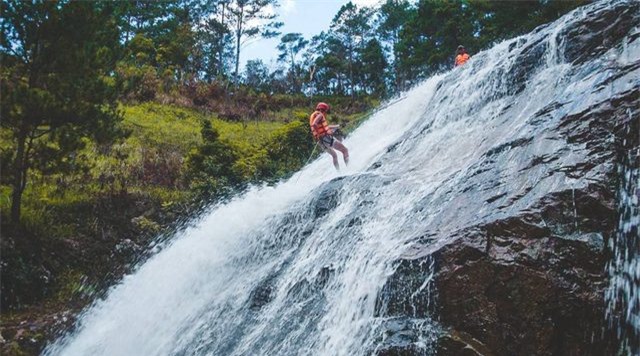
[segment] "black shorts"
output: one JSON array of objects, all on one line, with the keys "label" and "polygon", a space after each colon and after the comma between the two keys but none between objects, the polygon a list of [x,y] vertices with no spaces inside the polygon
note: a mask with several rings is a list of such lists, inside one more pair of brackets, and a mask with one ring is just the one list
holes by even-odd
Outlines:
[{"label": "black shorts", "polygon": [[333,136],[331,135],[325,135],[321,137],[320,137],[318,141],[321,147],[326,148],[331,148],[333,145],[335,140]]}]

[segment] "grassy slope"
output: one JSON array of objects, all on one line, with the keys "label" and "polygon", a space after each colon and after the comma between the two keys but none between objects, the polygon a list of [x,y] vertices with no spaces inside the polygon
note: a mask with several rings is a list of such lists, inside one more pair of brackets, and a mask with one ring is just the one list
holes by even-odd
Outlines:
[{"label": "grassy slope", "polygon": [[[267,122],[255,121],[245,124],[238,122],[227,122],[218,118],[214,115],[205,115],[195,110],[153,103],[145,103],[120,107],[124,117],[122,125],[130,134],[128,138],[110,148],[107,152],[88,141],[86,147],[76,158],[79,163],[90,168],[87,172],[71,175],[54,175],[45,177],[33,171],[30,172],[30,180],[23,198],[23,221],[30,226],[55,223],[46,217],[55,207],[72,205],[93,200],[96,194],[108,192],[122,188],[117,180],[121,178],[125,180],[127,192],[143,192],[164,199],[185,199],[185,188],[177,182],[175,186],[164,186],[147,182],[131,173],[143,164],[144,155],[162,158],[175,155],[179,166],[189,152],[202,143],[200,132],[202,120],[210,120],[215,128],[220,132],[221,138],[227,140],[244,156],[252,155],[268,138],[271,133],[284,125],[284,122]],[[10,186],[1,185],[0,190],[0,209],[6,213],[10,208]],[[0,137],[0,148],[9,149],[9,135],[5,132]],[[72,232],[67,230],[60,235],[64,235]]]},{"label": "grassy slope", "polygon": [[[179,179],[185,157],[202,142],[200,132],[202,120],[210,120],[220,134],[221,139],[228,141],[244,158],[256,155],[273,133],[290,121],[305,120],[308,113],[305,108],[286,109],[276,113],[276,121],[229,122],[217,118],[215,114],[207,115],[191,109],[153,103],[142,104],[120,106],[124,119],[121,125],[131,133],[124,141],[105,149],[87,141],[87,147],[76,156],[77,163],[88,168],[83,172],[71,175],[66,174],[43,176],[34,171],[30,171],[30,179],[23,197],[23,222],[34,230],[45,226],[46,234],[61,237],[75,233],[74,228],[66,226],[53,212],[60,209],[65,210],[79,204],[91,202],[101,193],[114,193],[124,188],[129,193],[145,194],[168,203],[188,199],[187,189]],[[160,174],[174,168],[175,179],[170,183],[149,181],[139,169],[157,169]],[[0,185],[0,210],[7,213],[10,208],[10,186]],[[341,116],[339,122],[347,126],[360,120],[364,115],[355,114],[350,116]],[[10,137],[7,132],[0,132],[0,148],[10,149]]]}]

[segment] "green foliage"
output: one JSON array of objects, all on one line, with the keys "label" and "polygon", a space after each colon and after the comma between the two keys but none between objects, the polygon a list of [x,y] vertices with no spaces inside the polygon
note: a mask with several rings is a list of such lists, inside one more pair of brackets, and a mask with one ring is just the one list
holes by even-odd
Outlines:
[{"label": "green foliage", "polygon": [[255,60],[251,60],[247,61],[244,74],[244,83],[254,89],[265,92],[269,90],[269,70],[262,60],[259,59]]},{"label": "green foliage", "polygon": [[287,76],[288,92],[295,93],[301,92],[302,78],[300,77],[301,71],[296,58],[298,53],[299,53],[307,46],[308,42],[304,39],[300,33],[288,33],[281,37],[281,41],[276,48],[279,50],[278,61],[285,62],[289,64],[289,70]]},{"label": "green foliage", "polygon": [[278,29],[284,24],[274,21],[277,15],[272,12],[268,11],[270,7],[277,6],[277,0],[231,0],[226,2],[228,5],[226,15],[230,25],[234,39],[235,45],[235,64],[234,81],[238,83],[239,76],[240,54],[242,46],[247,41],[253,38],[270,38],[279,35]]},{"label": "green foliage", "polygon": [[144,146],[148,148],[153,147],[168,147],[178,151],[183,156],[194,146],[202,142],[199,136],[198,126],[204,116],[200,113],[194,110],[154,103],[145,103],[137,105],[130,105],[121,107],[124,117],[123,126],[132,133],[129,140],[132,144]]},{"label": "green foliage", "polygon": [[374,95],[377,97],[383,97],[386,92],[386,80],[384,68],[386,68],[387,64],[382,47],[379,41],[375,39],[370,39],[360,53],[361,59],[360,74],[363,79],[363,86],[366,92]]},{"label": "green foliage", "polygon": [[83,298],[90,297],[96,292],[96,288],[93,284],[87,283],[87,276],[79,270],[70,268],[67,268],[62,272],[58,278],[59,280],[53,297],[56,302],[68,302],[69,300],[73,300],[78,297]]},{"label": "green foliage", "polygon": [[309,132],[308,123],[301,121],[294,121],[275,131],[271,136],[265,146],[267,159],[260,169],[259,176],[264,179],[269,180],[276,180],[286,176],[300,169],[311,153],[313,149],[313,141]]},{"label": "green foliage", "polygon": [[187,178],[190,184],[190,188],[195,190],[202,196],[208,199],[215,199],[227,196],[233,189],[238,187],[242,180],[241,176],[234,170],[234,164],[238,160],[238,156],[236,152],[228,142],[221,140],[218,131],[213,127],[209,121],[203,121],[202,130],[201,132],[204,143],[190,153],[187,159]]},{"label": "green foliage", "polygon": [[121,94],[125,99],[137,101],[147,101],[155,99],[156,95],[160,88],[160,82],[156,69],[152,66],[146,64],[141,66],[133,65],[128,65],[124,63],[119,63],[116,69],[118,83],[121,90]]},{"label": "green foliage", "polygon": [[2,128],[12,133],[12,149],[15,154],[11,156],[7,171],[11,173],[12,197],[12,222],[19,223],[22,194],[26,187],[30,170],[39,170],[46,175],[55,172],[71,172],[79,168],[74,154],[84,146],[83,138],[92,136],[98,141],[108,140],[118,135],[116,124],[119,118],[115,110],[115,89],[108,77],[118,52],[117,29],[99,4],[90,2],[16,2],[2,2],[3,13],[2,39],[0,49],[3,59],[3,67],[0,80],[2,95],[0,105]]}]

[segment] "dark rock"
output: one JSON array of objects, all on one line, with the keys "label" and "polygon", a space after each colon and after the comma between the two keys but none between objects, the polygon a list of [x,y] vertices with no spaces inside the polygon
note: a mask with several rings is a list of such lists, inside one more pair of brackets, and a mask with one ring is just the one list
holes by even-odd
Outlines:
[{"label": "dark rock", "polygon": [[413,260],[407,259],[401,260],[396,268],[396,273],[390,277],[380,293],[376,302],[376,316],[397,316],[426,317],[429,313],[429,305],[432,300],[431,295],[432,284],[424,282],[429,281],[432,268],[432,261],[428,258],[424,259]]},{"label": "dark rock", "polygon": [[[606,280],[603,274],[605,261],[602,250],[594,249],[592,239],[598,239],[591,233],[586,233],[587,238],[563,239],[553,235],[550,229],[530,223],[531,216],[514,217],[483,226],[479,226],[460,233],[458,238],[426,257],[403,259],[381,295],[386,315],[409,315],[425,317],[432,314],[433,305],[429,305],[431,290],[420,291],[420,285],[427,278],[432,257],[436,264],[436,273],[433,279],[437,295],[437,314],[443,324],[465,333],[478,340],[491,352],[499,355],[542,354],[602,355],[607,351],[607,345],[603,341],[590,342],[599,336],[603,327],[604,306],[602,298]],[[446,355],[489,354],[464,345],[458,340],[444,338],[439,352]]]},{"label": "dark rock", "polygon": [[271,277],[262,281],[251,293],[249,297],[249,307],[252,309],[259,309],[273,300],[274,297],[273,292],[273,288],[272,284],[274,283],[275,277]]},{"label": "dark rock", "polygon": [[428,340],[423,340],[424,333],[422,329],[424,325],[432,325],[425,319],[418,319],[402,317],[396,317],[385,320],[381,326],[382,332],[382,338],[378,340],[377,345],[372,353],[378,356],[411,356],[428,355],[433,354],[432,346]]},{"label": "dark rock", "polygon": [[[433,244],[426,242],[423,253],[417,248],[412,255],[400,261],[395,273],[388,281],[379,297],[379,311],[381,315],[425,317],[437,314],[442,324],[478,340],[489,352],[480,352],[457,339],[443,338],[438,353],[445,355],[473,355],[477,354],[518,355],[560,354],[567,355],[602,355],[612,351],[612,345],[601,338],[604,327],[604,308],[603,297],[606,279],[604,274],[606,259],[603,249],[605,235],[611,235],[615,225],[614,196],[601,185],[591,185],[581,190],[548,194],[525,214],[509,217],[456,232],[453,239],[442,237],[447,243],[434,249]],[[434,304],[433,289],[437,290],[437,308]],[[412,354],[409,347],[394,348]]]},{"label": "dark rock", "polygon": [[640,22],[640,3],[636,1],[622,1],[617,3],[603,2],[601,6],[606,8],[605,12],[600,9],[593,10],[594,14],[585,18],[586,19],[568,28],[560,34],[560,40],[565,42],[565,46],[564,55],[567,62],[581,63],[593,58],[599,56],[620,42],[627,34],[629,29]]},{"label": "dark rock", "polygon": [[315,191],[316,196],[312,203],[315,207],[314,212],[314,217],[319,218],[327,214],[331,210],[337,206],[339,201],[339,195],[344,182],[344,177],[339,177],[323,185]]},{"label": "dark rock", "polygon": [[530,143],[533,139],[533,138],[529,137],[531,138],[521,138],[498,146],[494,148],[489,150],[485,155],[485,156],[489,157],[499,153],[501,153],[507,150],[509,150],[515,147],[519,147]]},{"label": "dark rock", "polygon": [[376,352],[376,356],[417,356],[425,354],[421,349],[411,343],[402,342],[395,345],[393,345],[382,348]]},{"label": "dark rock", "polygon": [[[340,201],[340,195],[346,186],[358,186],[359,202],[360,206],[370,204],[376,197],[371,194],[378,187],[387,184],[389,178],[383,177],[373,173],[368,173],[355,176],[344,176],[336,178],[322,185],[314,191],[315,196],[311,203],[312,204],[314,213],[313,218],[320,218],[328,213],[337,206]],[[358,219],[352,219],[351,223],[356,224]]]},{"label": "dark rock", "polygon": [[454,330],[446,330],[438,341],[437,354],[443,356],[493,356],[494,354],[484,345],[477,340],[465,333]]},{"label": "dark rock", "polygon": [[318,288],[324,288],[327,284],[335,272],[335,269],[331,266],[324,266],[318,273],[316,277],[315,283]]},{"label": "dark rock", "polygon": [[514,64],[507,73],[504,74],[509,84],[510,92],[509,94],[517,94],[523,91],[526,87],[527,81],[536,73],[535,69],[544,63],[544,54],[547,49],[547,43],[544,38],[540,38],[539,41],[530,44],[520,52],[518,63]]},{"label": "dark rock", "polygon": [[313,285],[306,279],[297,282],[289,289],[288,294],[289,299],[293,301],[300,301],[304,300],[313,296],[315,291]]}]

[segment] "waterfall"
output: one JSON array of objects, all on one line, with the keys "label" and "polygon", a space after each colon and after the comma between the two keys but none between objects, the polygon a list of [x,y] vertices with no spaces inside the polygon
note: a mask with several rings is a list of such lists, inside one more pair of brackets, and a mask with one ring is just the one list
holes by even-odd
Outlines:
[{"label": "waterfall", "polygon": [[[593,104],[638,89],[637,73],[619,70],[637,60],[640,38],[629,36],[623,49],[613,43],[591,59],[571,50],[577,45],[568,34],[583,20],[610,8],[635,6],[632,1],[595,2],[527,35],[499,43],[491,49],[475,54],[465,66],[431,77],[375,113],[344,141],[351,154],[351,166],[336,173],[327,154],[323,155],[288,180],[274,186],[255,187],[224,205],[212,206],[194,225],[175,235],[164,249],[144,262],[81,315],[75,330],[46,347],[45,355],[363,355],[377,352],[387,337],[383,329],[391,318],[382,291],[401,259],[417,241],[439,245],[446,242],[428,236],[447,236],[461,229],[500,219],[526,210],[551,192],[584,189],[590,181],[559,172],[552,174],[542,164],[522,173],[532,158],[558,155],[557,164],[580,164],[589,159],[582,147],[570,148],[548,128],[559,125],[564,117],[587,111]],[[409,321],[420,337],[412,342],[416,353],[433,354],[441,327],[436,317],[414,310]],[[431,301],[433,264],[428,265],[415,290],[407,291],[411,300],[426,294]],[[617,257],[614,269],[638,270],[637,254],[634,260]],[[612,288],[616,300],[618,291],[638,298],[637,276],[631,290]],[[497,197],[519,194],[511,203],[496,208]],[[496,174],[487,178],[485,166],[494,165]],[[637,318],[637,300],[630,315]],[[606,84],[610,90],[592,90]],[[480,179],[483,186],[468,183]],[[616,256],[628,255],[619,248]]]},{"label": "waterfall", "polygon": [[629,120],[623,129],[629,138],[622,143],[622,158],[618,168],[618,175],[620,179],[620,186],[618,194],[618,212],[619,218],[615,238],[610,240],[609,247],[613,257],[607,267],[609,273],[610,283],[606,295],[606,300],[608,305],[607,317],[621,343],[620,351],[629,354],[640,354],[640,210],[639,206],[640,194],[640,127],[637,123],[637,119],[629,111]]},{"label": "waterfall", "polygon": [[[369,336],[368,314],[372,313],[376,292],[392,269],[392,262],[400,252],[402,242],[388,239],[396,228],[393,221],[380,221],[377,216],[362,213],[362,218],[368,220],[357,233],[348,223],[363,193],[355,185],[340,192],[340,208],[319,220],[314,219],[314,195],[309,195],[323,183],[348,176],[357,177],[421,118],[441,78],[435,77],[411,91],[395,105],[375,114],[345,141],[351,152],[350,166],[337,175],[326,154],[287,181],[273,187],[256,187],[225,205],[213,208],[197,224],[172,239],[172,243],[147,261],[110,291],[107,298],[96,303],[82,316],[76,332],[63,338],[46,350],[45,354],[87,355],[234,354],[295,354],[305,349],[318,350],[325,346],[328,355],[339,345],[347,352]],[[304,291],[308,284],[319,282],[327,277],[326,300],[315,300]],[[259,310],[260,297],[252,294],[256,288],[263,294],[267,288],[274,299]],[[393,214],[379,206],[380,214]],[[342,235],[351,231],[355,232],[351,237]]]}]

